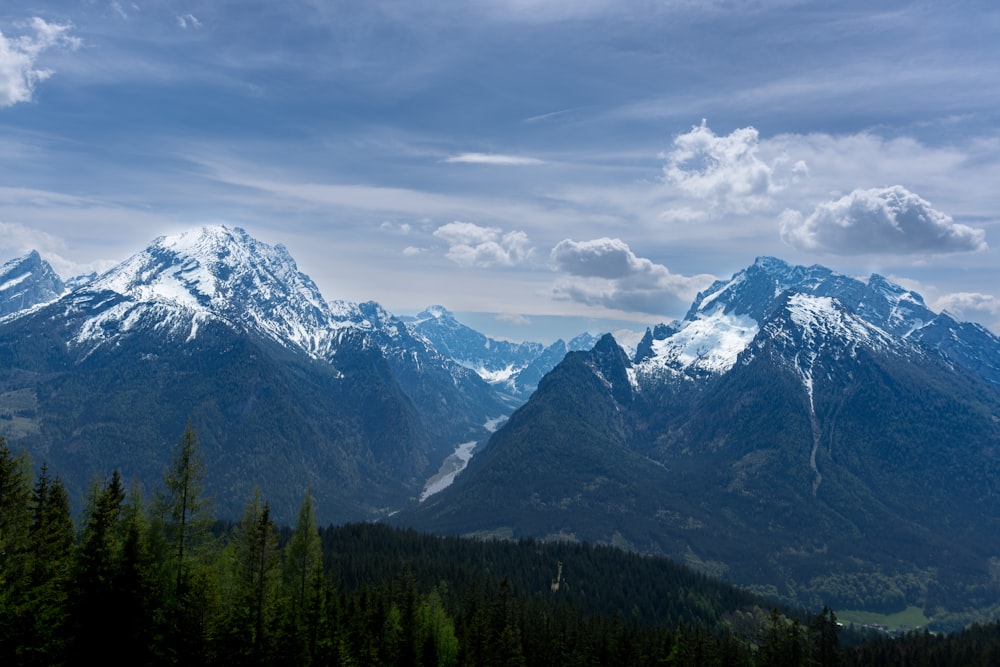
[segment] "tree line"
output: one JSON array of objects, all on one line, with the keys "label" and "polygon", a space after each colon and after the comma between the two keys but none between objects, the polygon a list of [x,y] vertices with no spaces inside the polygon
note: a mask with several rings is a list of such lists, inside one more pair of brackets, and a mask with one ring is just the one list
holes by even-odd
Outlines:
[{"label": "tree line", "polygon": [[43,464],[35,476],[25,453],[15,454],[0,437],[0,665],[403,665],[408,667],[522,665],[829,665],[874,664],[874,658],[909,654],[927,645],[944,665],[946,656],[996,657],[1000,628],[992,625],[946,642],[913,639],[907,644],[884,640],[844,647],[833,611],[805,615],[769,607],[766,601],[663,560],[588,545],[496,542],[434,537],[377,524],[317,527],[312,497],[306,494],[293,527],[278,527],[266,500],[253,493],[238,522],[217,521],[204,490],[206,471],[190,424],[180,439],[160,491],[147,500],[115,472],[91,488],[82,516],[74,522],[65,486]]}]

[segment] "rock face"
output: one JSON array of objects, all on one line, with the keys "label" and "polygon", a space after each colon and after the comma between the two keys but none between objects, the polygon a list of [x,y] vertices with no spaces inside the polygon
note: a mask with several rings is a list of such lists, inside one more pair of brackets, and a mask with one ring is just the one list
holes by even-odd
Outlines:
[{"label": "rock face", "polygon": [[609,336],[588,352],[572,353],[545,378],[527,404],[515,413],[451,487],[399,521],[435,531],[598,541],[669,556],[734,581],[802,603],[888,610],[915,603],[929,610],[988,609],[1000,591],[992,575],[1000,548],[1000,396],[995,379],[998,339],[983,328],[930,312],[919,297],[875,275],[865,283],[819,267],[791,266],[773,258],[765,258],[699,295],[684,320],[650,329],[630,361]]},{"label": "rock face", "polygon": [[27,255],[11,260],[0,266],[0,317],[30,308],[36,305],[51,301],[59,297],[65,289],[65,285],[49,264],[41,258],[37,251],[32,251]]},{"label": "rock face", "polygon": [[[158,483],[187,420],[191,419],[202,443],[219,512],[234,517],[257,485],[279,518],[290,521],[307,488],[312,488],[321,521],[375,518],[417,499],[424,484],[458,443],[487,437],[484,425],[508,409],[487,383],[411,334],[404,324],[374,303],[327,302],[282,246],[262,244],[239,229],[208,227],[160,239],[113,269],[60,296],[61,286],[22,302],[45,303],[0,320],[0,417],[0,435],[27,448],[38,465],[45,461],[81,499],[91,479],[116,469],[150,487]],[[39,269],[6,268],[4,285],[38,283]]]}]

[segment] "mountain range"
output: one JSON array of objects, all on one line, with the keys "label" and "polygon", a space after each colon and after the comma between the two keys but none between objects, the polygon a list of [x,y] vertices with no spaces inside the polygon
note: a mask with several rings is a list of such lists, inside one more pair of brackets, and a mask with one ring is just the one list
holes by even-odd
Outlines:
[{"label": "mountain range", "polygon": [[936,613],[997,607],[1000,577],[1000,393],[997,382],[999,340],[985,328],[930,311],[919,296],[876,275],[862,281],[821,267],[792,266],[773,258],[760,258],[751,266],[699,294],[684,319],[649,329],[632,359],[607,335],[591,351],[569,353],[448,489],[396,520],[413,527],[440,532],[511,537],[527,536],[609,543],[644,553],[662,554],[790,602],[888,611],[914,604]]},{"label": "mountain range", "polygon": [[888,610],[915,603],[936,616],[1000,610],[1000,339],[988,329],[930,310],[919,295],[876,275],[863,279],[765,257],[700,293],[683,319],[650,327],[631,356],[609,334],[547,345],[494,340],[462,324],[445,307],[433,306],[413,317],[396,317],[374,302],[328,301],[282,246],[261,243],[239,228],[207,227],[162,238],[102,275],[61,280],[36,252],[0,267],[0,435],[63,478],[72,496],[82,500],[93,481],[114,469],[152,490],[162,477],[186,422],[196,427],[219,515],[235,517],[257,486],[279,520],[289,521],[309,488],[321,522],[383,519],[434,532],[610,543],[631,551],[666,556],[791,603]]},{"label": "mountain range", "polygon": [[[480,441],[519,404],[516,391],[500,393],[475,372],[438,351],[426,336],[373,302],[327,301],[281,245],[263,244],[237,228],[207,227],[160,239],[104,274],[63,282],[36,251],[3,265],[0,279],[0,435],[28,450],[37,464],[45,461],[81,499],[93,478],[118,467],[123,475],[150,483],[160,479],[187,420],[193,422],[215,484],[211,490],[221,514],[235,517],[257,484],[277,516],[290,521],[308,487],[316,496],[322,521],[377,518],[414,500],[459,444]],[[540,344],[528,344],[509,360],[494,346],[491,363],[523,371],[546,351]]]}]

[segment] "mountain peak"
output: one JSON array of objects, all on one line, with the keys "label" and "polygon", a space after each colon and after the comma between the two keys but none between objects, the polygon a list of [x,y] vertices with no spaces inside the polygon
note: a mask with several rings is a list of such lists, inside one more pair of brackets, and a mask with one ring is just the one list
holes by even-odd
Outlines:
[{"label": "mountain peak", "polygon": [[419,313],[416,317],[419,319],[426,319],[430,318],[439,319],[454,319],[453,313],[441,305],[431,305]]},{"label": "mountain peak", "polygon": [[0,266],[0,317],[32,307],[58,298],[65,289],[65,285],[49,264],[40,255],[35,249],[25,255],[12,259]]},{"label": "mountain peak", "polygon": [[242,229],[222,226],[206,226],[174,235],[157,237],[148,247],[97,278],[82,289],[88,294],[107,291],[123,295],[128,303],[160,308],[172,314],[170,323],[180,329],[188,328],[193,337],[201,318],[217,318],[246,331],[252,331],[285,345],[298,347],[315,356],[327,353],[334,330],[342,327],[356,308],[335,315],[311,279],[300,271],[284,246],[273,246],[254,239]]}]

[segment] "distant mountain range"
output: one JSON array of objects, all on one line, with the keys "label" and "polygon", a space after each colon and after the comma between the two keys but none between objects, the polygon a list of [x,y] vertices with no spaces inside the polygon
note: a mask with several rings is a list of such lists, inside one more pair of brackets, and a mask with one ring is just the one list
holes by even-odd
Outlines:
[{"label": "distant mountain range", "polygon": [[817,266],[792,266],[773,258],[759,258],[753,265],[699,294],[684,319],[649,329],[632,359],[607,335],[591,351],[571,353],[542,381],[528,403],[515,412],[452,486],[397,521],[437,532],[606,542],[645,553],[659,553],[793,602],[891,610],[915,603],[934,613],[1000,608],[1000,442],[999,339],[982,327],[929,311],[921,297],[876,275],[864,282]]},{"label": "distant mountain range", "polygon": [[431,306],[415,316],[403,319],[414,333],[423,337],[436,349],[461,365],[474,371],[491,385],[515,407],[523,404],[535,389],[543,376],[562,360],[568,351],[590,350],[600,337],[587,333],[581,334],[567,343],[560,339],[547,346],[534,342],[513,342],[492,339],[457,321],[452,313],[441,306]]},{"label": "distant mountain range", "polygon": [[[160,239],[106,273],[64,283],[36,252],[3,264],[0,279],[0,436],[28,449],[37,464],[46,461],[80,499],[93,478],[116,469],[149,485],[158,482],[187,420],[192,419],[216,484],[212,491],[221,514],[236,517],[257,484],[279,517],[290,522],[307,488],[312,488],[322,521],[376,518],[414,501],[459,444],[485,439],[498,422],[527,397],[522,383],[499,392],[462,361],[456,361],[433,345],[431,327],[406,324],[375,303],[327,302],[310,278],[299,271],[284,247],[260,243],[240,229],[208,227]],[[544,368],[546,348],[536,343],[505,347],[461,325],[439,308],[437,321],[453,327],[450,343],[470,355],[476,342],[494,346],[488,364],[511,369],[512,378],[541,363],[539,376],[561,360],[561,355]]]}]

